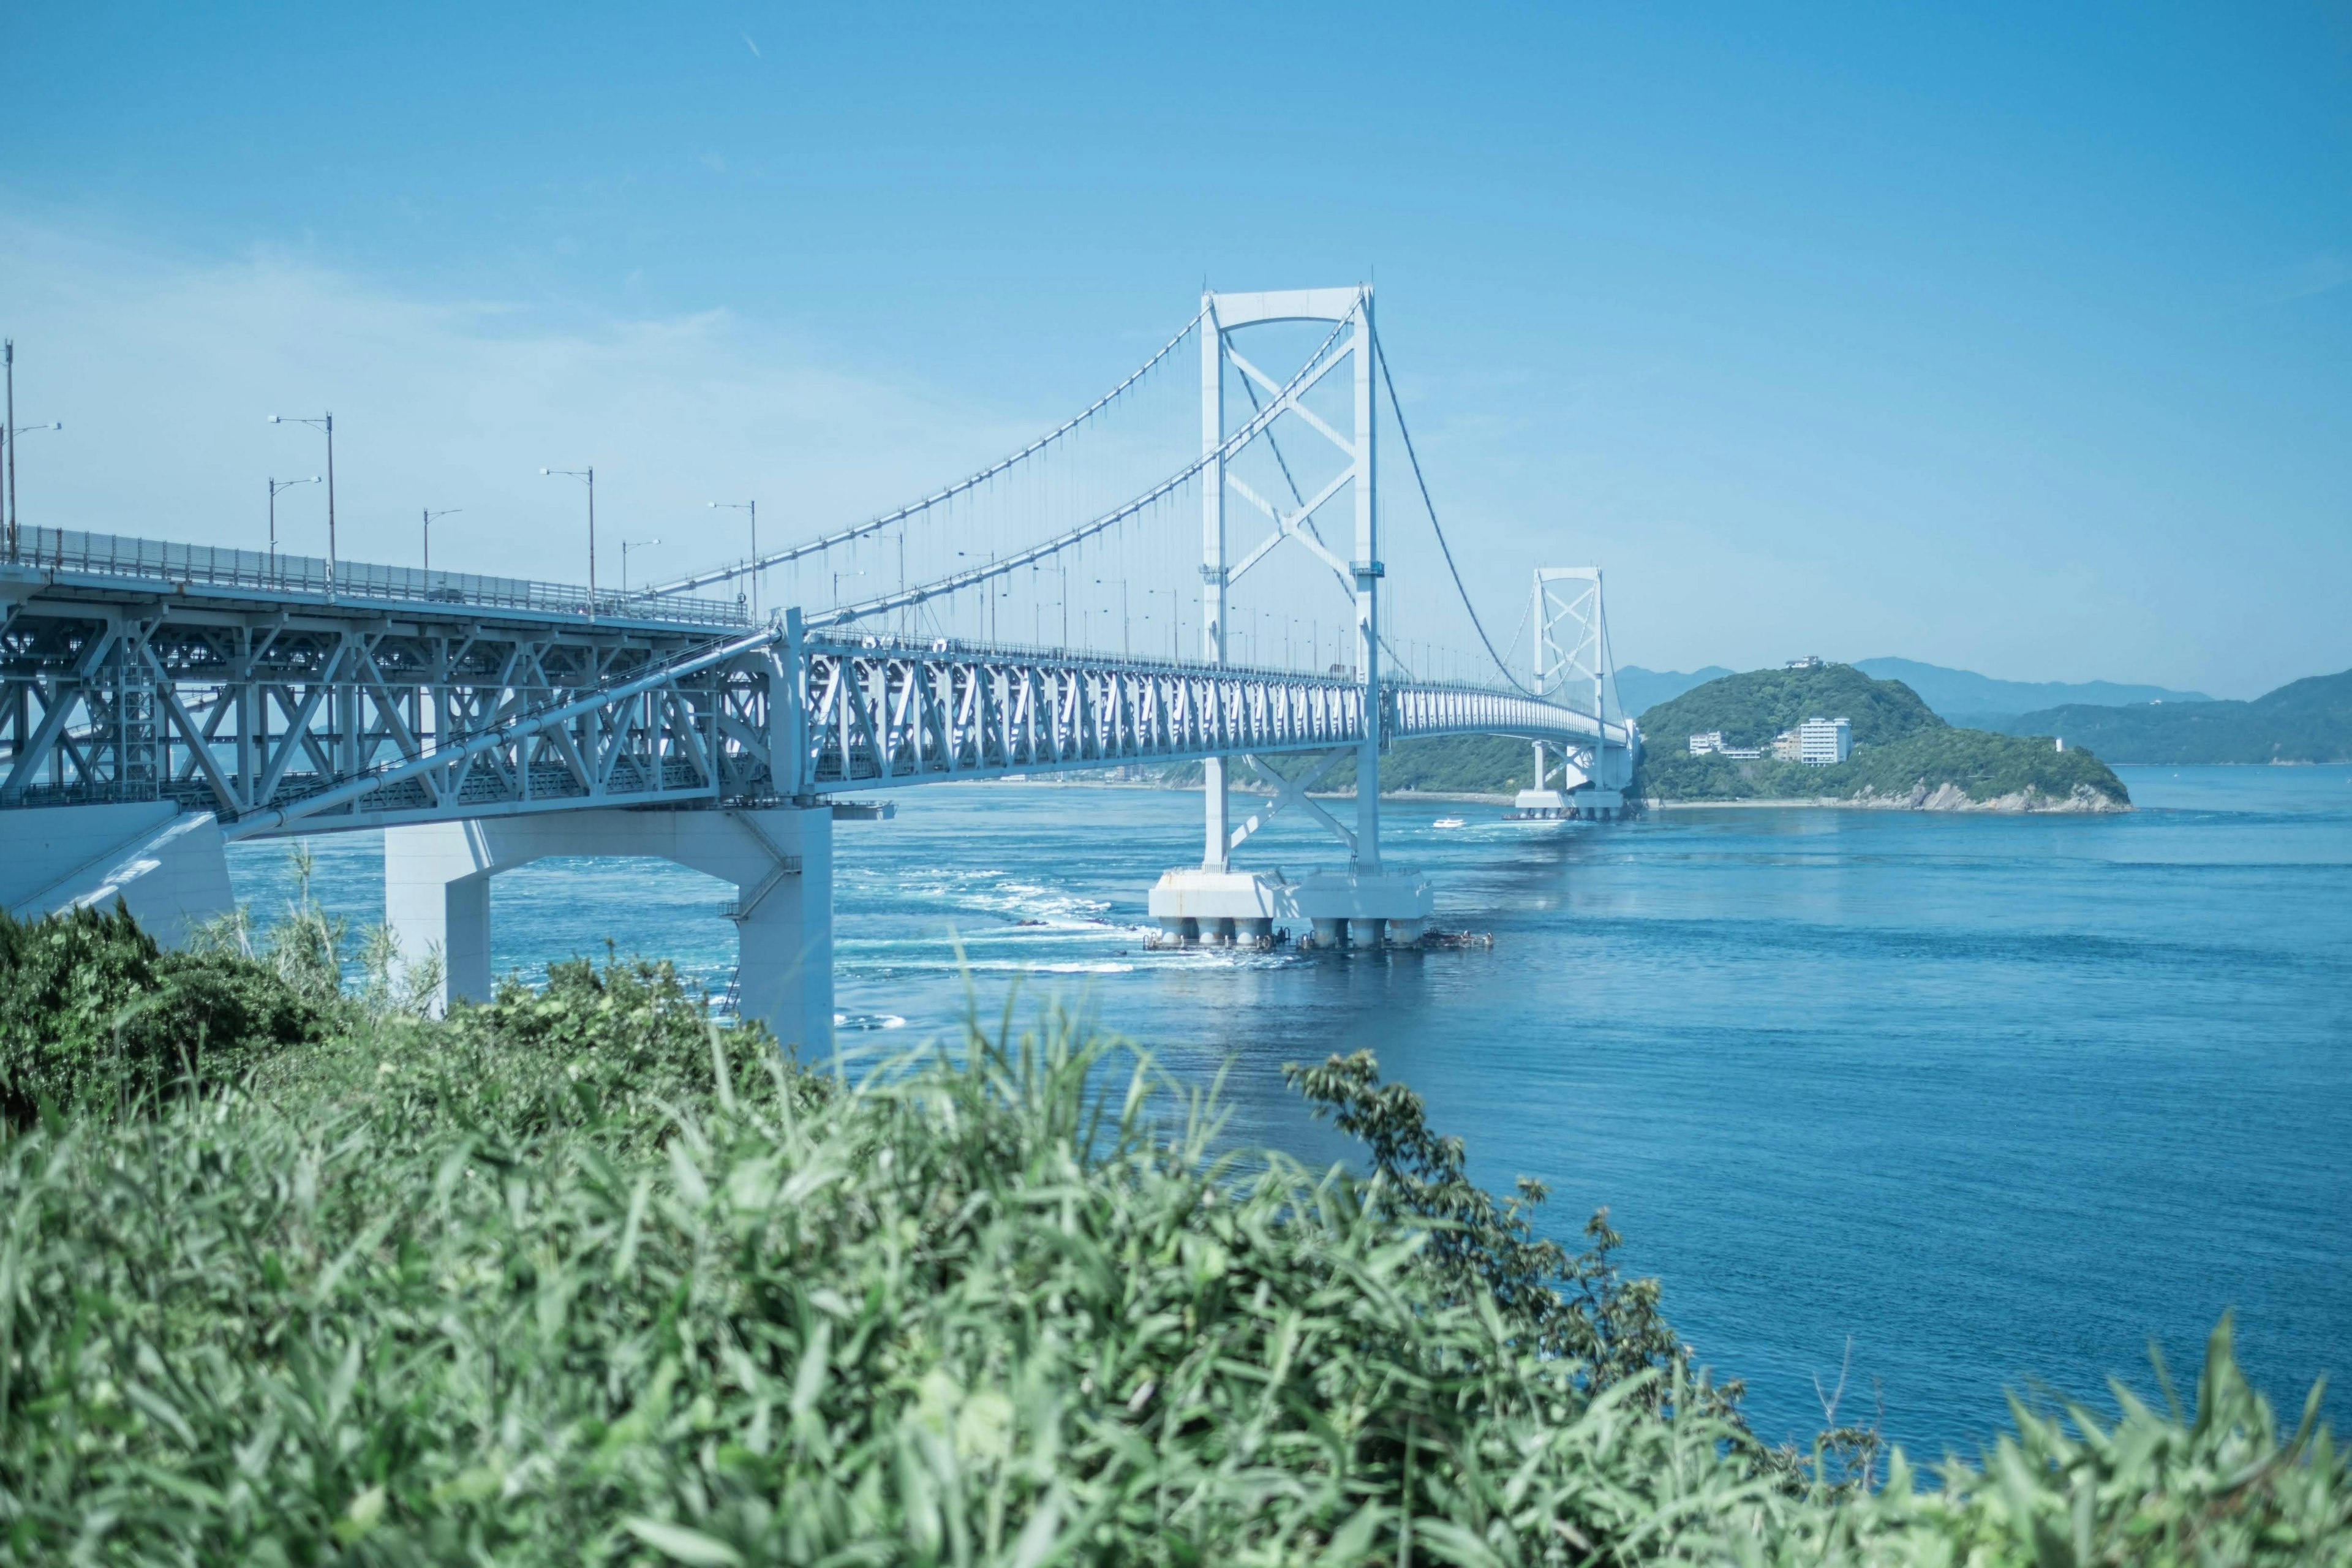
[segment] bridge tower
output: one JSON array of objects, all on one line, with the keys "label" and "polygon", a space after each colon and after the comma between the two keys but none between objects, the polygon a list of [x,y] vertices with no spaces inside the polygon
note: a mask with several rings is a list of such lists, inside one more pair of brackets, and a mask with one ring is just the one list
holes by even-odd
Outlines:
[{"label": "bridge tower", "polygon": [[[1373,300],[1370,285],[1345,288],[1203,295],[1202,321],[1202,657],[1212,664],[1226,663],[1228,595],[1234,582],[1286,543],[1316,555],[1350,588],[1356,614],[1355,668],[1367,721],[1351,746],[1332,751],[1296,778],[1284,779],[1250,754],[1238,760],[1276,790],[1272,801],[1238,827],[1230,819],[1228,756],[1210,757],[1204,766],[1204,852],[1199,870],[1171,869],[1152,891],[1151,910],[1170,933],[1186,941],[1270,942],[1276,924],[1313,927],[1314,939],[1328,946],[1417,941],[1432,908],[1428,884],[1415,874],[1384,872],[1380,853],[1378,763],[1390,724],[1383,697],[1381,634],[1381,563],[1378,522]],[[1315,876],[1297,885],[1234,869],[1231,853],[1278,811],[1295,804],[1322,820],[1349,849],[1349,868],[1342,877]],[[1338,452],[1344,466],[1312,493],[1294,493],[1290,506],[1261,495],[1234,471],[1233,459],[1255,440],[1271,438],[1276,420],[1285,414]],[[1285,381],[1266,374],[1236,346],[1234,334],[1263,324],[1294,321],[1331,322],[1337,330],[1301,373]],[[1354,759],[1358,793],[1352,830],[1307,796],[1307,789],[1349,755]],[[1351,420],[1345,434],[1305,407],[1303,398],[1343,366],[1352,374]],[[1314,519],[1344,496],[1353,508],[1353,552],[1343,562],[1325,545]],[[1228,508],[1234,499],[1257,514],[1268,530],[1236,562],[1229,552]],[[1273,401],[1261,405],[1252,391],[1247,437],[1227,414],[1225,390],[1229,368]]]},{"label": "bridge tower", "polygon": [[1554,788],[1545,742],[1534,742],[1532,786],[1517,796],[1513,815],[1522,818],[1578,816],[1613,817],[1622,810],[1622,790],[1631,780],[1632,752],[1628,746],[1610,744],[1607,714],[1615,692],[1609,649],[1601,569],[1594,566],[1536,568],[1533,576],[1530,613],[1533,690],[1537,697],[1580,706],[1589,701],[1600,732],[1583,747],[1563,747],[1559,765],[1559,788]]}]

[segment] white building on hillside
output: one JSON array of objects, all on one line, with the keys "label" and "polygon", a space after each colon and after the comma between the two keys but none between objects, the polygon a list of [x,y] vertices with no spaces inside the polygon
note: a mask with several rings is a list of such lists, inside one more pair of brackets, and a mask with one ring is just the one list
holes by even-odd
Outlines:
[{"label": "white building on hillside", "polygon": [[1851,723],[1846,717],[1831,720],[1814,717],[1804,721],[1798,729],[1799,752],[1797,760],[1807,765],[1832,765],[1848,760],[1851,750]]},{"label": "white building on hillside", "polygon": [[1719,731],[1691,734],[1688,739],[1689,754],[1695,756],[1706,755],[1724,750],[1722,734]]}]

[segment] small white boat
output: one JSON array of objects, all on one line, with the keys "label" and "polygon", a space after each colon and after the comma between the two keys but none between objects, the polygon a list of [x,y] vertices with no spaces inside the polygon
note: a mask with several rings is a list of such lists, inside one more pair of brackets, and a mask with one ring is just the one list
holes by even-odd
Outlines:
[{"label": "small white boat", "polygon": [[1433,826],[1438,829],[1448,829],[1466,827],[1466,819],[1460,816],[1444,816],[1434,820]]}]

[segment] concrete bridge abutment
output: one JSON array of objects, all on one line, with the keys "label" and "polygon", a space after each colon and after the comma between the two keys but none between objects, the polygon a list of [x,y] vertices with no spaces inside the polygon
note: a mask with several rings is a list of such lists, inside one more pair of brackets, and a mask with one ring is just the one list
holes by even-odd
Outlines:
[{"label": "concrete bridge abutment", "polygon": [[829,1048],[832,1040],[832,807],[748,810],[580,810],[394,827],[385,830],[385,918],[409,963],[437,949],[443,963],[439,1002],[488,999],[491,988],[489,883],[493,876],[541,858],[566,856],[663,858],[735,884],[738,898],[730,912],[739,935],[738,1015],[761,1020],[786,1044],[812,1052]]},{"label": "concrete bridge abutment", "polygon": [[221,834],[213,813],[182,811],[169,800],[134,803],[81,805],[13,810],[6,814],[5,853],[0,856],[0,908],[25,921],[83,905],[110,910],[119,898],[142,926],[165,945],[184,945],[201,923],[235,909]]}]

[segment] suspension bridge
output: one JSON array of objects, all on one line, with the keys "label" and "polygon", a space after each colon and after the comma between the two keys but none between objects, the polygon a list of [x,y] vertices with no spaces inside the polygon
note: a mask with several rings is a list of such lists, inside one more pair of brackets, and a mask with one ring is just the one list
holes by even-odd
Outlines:
[{"label": "suspension bridge", "polygon": [[[223,846],[245,838],[383,829],[386,920],[408,959],[438,952],[444,1002],[490,989],[489,879],[549,855],[659,856],[734,884],[740,1009],[794,1042],[824,1042],[832,1027],[832,824],[887,814],[871,796],[902,785],[1195,763],[1203,776],[1203,854],[1150,889],[1150,911],[1171,942],[1406,947],[1421,940],[1434,903],[1427,879],[1381,859],[1378,759],[1399,741],[1473,734],[1519,737],[1534,748],[1523,816],[1614,815],[1642,739],[1616,705],[1598,569],[1536,568],[1519,627],[1502,647],[1475,614],[1430,500],[1363,288],[1203,296],[1198,315],[1107,395],[1022,449],[912,503],[850,526],[637,588],[602,588],[589,587],[12,524],[0,553],[0,900],[17,916],[120,899],[168,941],[232,906]],[[1245,842],[1282,813],[1319,821],[1345,859],[1295,880],[1237,863]],[[1383,392],[1426,528],[1400,530],[1380,487]],[[1314,793],[1347,763],[1360,784],[1350,804]]]}]

